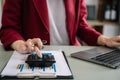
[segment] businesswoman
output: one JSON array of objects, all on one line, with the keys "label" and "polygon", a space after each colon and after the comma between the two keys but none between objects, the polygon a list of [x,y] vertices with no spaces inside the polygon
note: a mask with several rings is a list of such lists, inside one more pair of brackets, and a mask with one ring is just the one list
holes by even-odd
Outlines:
[{"label": "businesswoman", "polygon": [[13,49],[16,50],[21,53],[25,53],[33,51],[35,51],[39,54],[40,53],[39,48],[43,48],[43,40],[46,44],[47,45],[72,45],[79,46],[81,45],[77,38],[77,37],[81,39],[81,40],[85,42],[89,45],[95,46],[98,45],[105,45],[111,47],[113,47],[120,46],[120,38],[119,36],[111,37],[113,38],[108,38],[102,35],[98,32],[93,29],[87,24],[86,19],[87,13],[86,9],[85,0],[13,0],[6,0],[3,10],[2,21],[2,27],[0,30],[0,37],[2,44],[3,42],[3,47],[7,50]]}]

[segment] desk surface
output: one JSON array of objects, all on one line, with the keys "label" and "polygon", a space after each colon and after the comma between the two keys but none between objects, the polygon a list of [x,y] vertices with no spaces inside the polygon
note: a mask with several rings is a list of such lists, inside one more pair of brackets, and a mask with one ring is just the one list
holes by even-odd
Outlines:
[{"label": "desk surface", "polygon": [[[44,50],[60,50],[60,49],[65,51],[69,64],[73,73],[74,79],[75,80],[120,80],[120,68],[118,69],[114,69],[108,68],[103,66],[88,62],[77,59],[70,57],[70,55],[71,53],[79,51],[89,49],[93,47],[83,46],[84,47],[71,46],[45,46]],[[14,51],[5,51],[0,44],[0,72],[1,72],[3,68],[4,68],[13,52]]]}]

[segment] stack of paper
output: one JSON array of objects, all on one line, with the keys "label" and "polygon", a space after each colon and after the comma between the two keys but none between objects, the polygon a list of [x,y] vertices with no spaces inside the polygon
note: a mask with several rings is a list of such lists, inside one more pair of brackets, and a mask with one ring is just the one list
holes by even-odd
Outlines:
[{"label": "stack of paper", "polygon": [[31,67],[31,69],[28,65],[28,64],[25,63],[25,59],[26,61],[27,57],[29,54],[21,54],[16,51],[14,51],[14,52],[5,68],[4,69],[1,74],[2,77],[9,76],[9,77],[16,76],[19,78],[31,78],[37,76],[41,78],[57,78],[57,76],[63,76],[61,77],[68,76],[72,76],[72,74],[68,65],[65,59],[65,57],[61,51],[41,51],[41,53],[51,53],[54,57],[56,61],[56,63],[55,63],[50,67],[41,67],[43,68],[39,67]]}]

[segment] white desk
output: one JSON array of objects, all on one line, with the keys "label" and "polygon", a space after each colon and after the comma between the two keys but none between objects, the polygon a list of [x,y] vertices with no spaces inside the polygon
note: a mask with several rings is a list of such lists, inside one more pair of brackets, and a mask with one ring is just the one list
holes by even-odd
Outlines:
[{"label": "white desk", "polygon": [[[69,64],[73,73],[74,79],[75,80],[120,80],[120,68],[118,69],[114,69],[108,68],[103,66],[88,62],[73,58],[70,55],[71,53],[76,52],[82,50],[84,50],[92,48],[92,47],[85,46],[81,47],[71,46],[45,46],[45,48],[43,49],[48,50],[57,50],[61,49],[61,50],[65,51]],[[12,51],[5,51],[2,47],[1,45],[0,48],[0,73],[4,67],[12,54]],[[12,78],[11,80],[13,80]],[[26,80],[28,80],[27,78]]]}]

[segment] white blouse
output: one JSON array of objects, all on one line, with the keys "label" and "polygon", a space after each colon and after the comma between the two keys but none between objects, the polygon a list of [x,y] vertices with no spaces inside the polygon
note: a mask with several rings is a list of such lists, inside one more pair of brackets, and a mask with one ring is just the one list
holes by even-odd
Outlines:
[{"label": "white blouse", "polygon": [[65,22],[66,17],[65,12],[65,8],[63,0],[47,0],[48,11],[49,15],[50,30],[50,45],[69,45],[69,39],[66,27],[66,20]]}]

